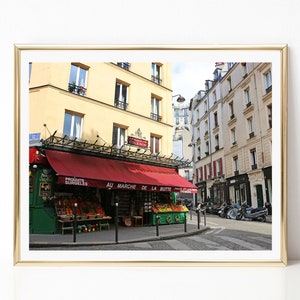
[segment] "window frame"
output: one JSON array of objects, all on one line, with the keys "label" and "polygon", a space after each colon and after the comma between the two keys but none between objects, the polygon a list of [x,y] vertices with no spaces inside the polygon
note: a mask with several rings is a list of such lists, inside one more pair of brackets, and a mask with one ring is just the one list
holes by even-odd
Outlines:
[{"label": "window frame", "polygon": [[[129,87],[130,85],[120,80],[116,80],[115,85],[114,104],[114,106],[124,110],[127,110],[128,104]],[[125,102],[123,98],[124,97],[123,93],[125,89]],[[117,96],[118,94],[118,98]]]},{"label": "window frame", "polygon": [[[65,110],[64,116],[63,133],[65,135],[69,137],[70,138],[74,138],[81,139],[82,136],[83,122],[84,115],[81,113]],[[74,134],[75,118],[78,117],[80,118],[80,127],[79,134],[75,135]],[[66,115],[70,115],[71,117],[71,122],[69,126],[70,127],[69,134],[65,131],[66,126]]]},{"label": "window frame", "polygon": [[[126,142],[126,135],[127,127],[119,125],[120,124],[113,124],[112,140],[112,144],[117,146],[119,148],[123,146]],[[124,133],[123,140],[122,137],[122,133]],[[115,131],[115,130],[117,130],[116,134]],[[115,138],[117,139],[115,142]]]},{"label": "window frame", "polygon": [[150,137],[150,148],[149,146],[151,153],[155,154],[159,154],[160,153],[161,141],[161,137],[157,135],[153,134],[151,134]]}]

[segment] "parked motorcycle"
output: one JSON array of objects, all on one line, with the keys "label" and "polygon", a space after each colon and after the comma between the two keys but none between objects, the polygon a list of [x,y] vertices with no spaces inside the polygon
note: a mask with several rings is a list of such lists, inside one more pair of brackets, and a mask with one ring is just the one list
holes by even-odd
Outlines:
[{"label": "parked motorcycle", "polygon": [[236,203],[232,205],[229,209],[227,213],[227,217],[228,219],[232,219],[236,220],[240,207],[240,205]]},{"label": "parked motorcycle", "polygon": [[227,214],[228,214],[228,213],[233,207],[232,205],[227,203],[227,202],[226,203],[225,200],[219,208],[218,215],[223,218],[229,218]]},{"label": "parked motorcycle", "polygon": [[249,220],[265,222],[266,221],[266,217],[268,213],[268,212],[267,208],[263,207],[259,208],[253,208],[248,206],[246,202],[243,202],[237,212],[236,219],[237,220]]}]

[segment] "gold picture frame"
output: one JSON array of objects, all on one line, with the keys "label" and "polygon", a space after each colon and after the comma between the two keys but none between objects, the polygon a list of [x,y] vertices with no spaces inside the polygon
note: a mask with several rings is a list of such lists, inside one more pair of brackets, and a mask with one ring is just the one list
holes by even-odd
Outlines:
[{"label": "gold picture frame", "polygon": [[[16,44],[14,48],[15,54],[15,149],[14,155],[15,159],[14,230],[14,265],[18,266],[39,265],[85,265],[116,266],[247,266],[287,266],[287,222],[286,218],[287,208],[287,121],[288,99],[287,95],[288,87],[288,48],[287,44],[273,45],[123,45],[38,45]],[[138,259],[124,255],[122,259],[108,258],[103,259],[99,256],[93,254],[91,259],[86,259],[86,255],[78,255],[77,251],[72,252],[50,251],[33,251],[28,249],[29,238],[27,229],[29,217],[26,211],[28,204],[28,183],[26,170],[28,167],[26,146],[28,142],[26,135],[28,136],[28,97],[26,93],[28,89],[28,62],[43,62],[64,61],[67,56],[69,61],[87,61],[93,59],[99,61],[117,61],[135,57],[139,61],[145,59],[153,61],[160,61],[154,59],[182,59],[191,56],[195,60],[201,60],[207,58],[213,60],[219,57],[225,61],[236,61],[271,62],[273,67],[272,72],[272,79],[276,84],[273,90],[273,95],[275,99],[274,120],[278,122],[273,131],[274,145],[276,146],[275,165],[273,177],[277,185],[275,203],[279,206],[275,211],[272,227],[272,250],[247,256],[242,253],[240,256],[214,254],[203,258],[199,255],[184,259],[173,254],[169,256],[157,254],[153,257],[146,254],[140,254]]]}]

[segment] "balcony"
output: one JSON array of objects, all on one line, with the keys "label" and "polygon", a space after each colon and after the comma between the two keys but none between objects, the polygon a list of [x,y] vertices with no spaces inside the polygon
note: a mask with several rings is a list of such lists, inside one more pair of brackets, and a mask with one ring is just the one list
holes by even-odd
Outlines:
[{"label": "balcony", "polygon": [[130,63],[126,62],[118,62],[117,65],[122,68],[129,71],[130,67]]},{"label": "balcony", "polygon": [[86,92],[86,88],[82,87],[84,86],[79,86],[74,83],[69,83],[68,86],[68,91],[74,94],[80,95],[81,96],[85,96]]},{"label": "balcony", "polygon": [[215,151],[218,151],[219,149],[219,145],[215,146]]},{"label": "balcony", "polygon": [[271,92],[272,90],[272,85],[271,85],[265,89],[266,93],[267,94]]},{"label": "balcony", "polygon": [[250,132],[252,133],[249,133],[249,137],[250,139],[254,137],[254,132]]},{"label": "balcony", "polygon": [[251,106],[251,105],[252,104],[250,100],[249,102],[247,102],[246,106],[247,108]]},{"label": "balcony", "polygon": [[152,82],[153,82],[159,85],[162,85],[162,79],[160,79],[160,78],[153,75],[151,77]]},{"label": "balcony", "polygon": [[128,105],[129,104],[123,101],[117,100],[115,100],[115,106],[121,109],[126,110]]},{"label": "balcony", "polygon": [[253,164],[251,167],[252,170],[256,170],[257,168],[257,164]]},{"label": "balcony", "polygon": [[156,121],[161,122],[162,118],[163,117],[159,115],[154,113],[150,113],[150,117],[151,119]]},{"label": "balcony", "polygon": [[239,174],[239,170],[235,170],[234,172],[234,176],[238,176]]}]

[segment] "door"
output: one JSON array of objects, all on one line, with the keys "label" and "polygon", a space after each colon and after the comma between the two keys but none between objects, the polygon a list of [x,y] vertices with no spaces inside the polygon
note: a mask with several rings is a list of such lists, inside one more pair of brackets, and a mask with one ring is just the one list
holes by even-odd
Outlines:
[{"label": "door", "polygon": [[263,199],[263,190],[262,185],[256,185],[257,202],[258,207],[263,207],[264,200]]}]

